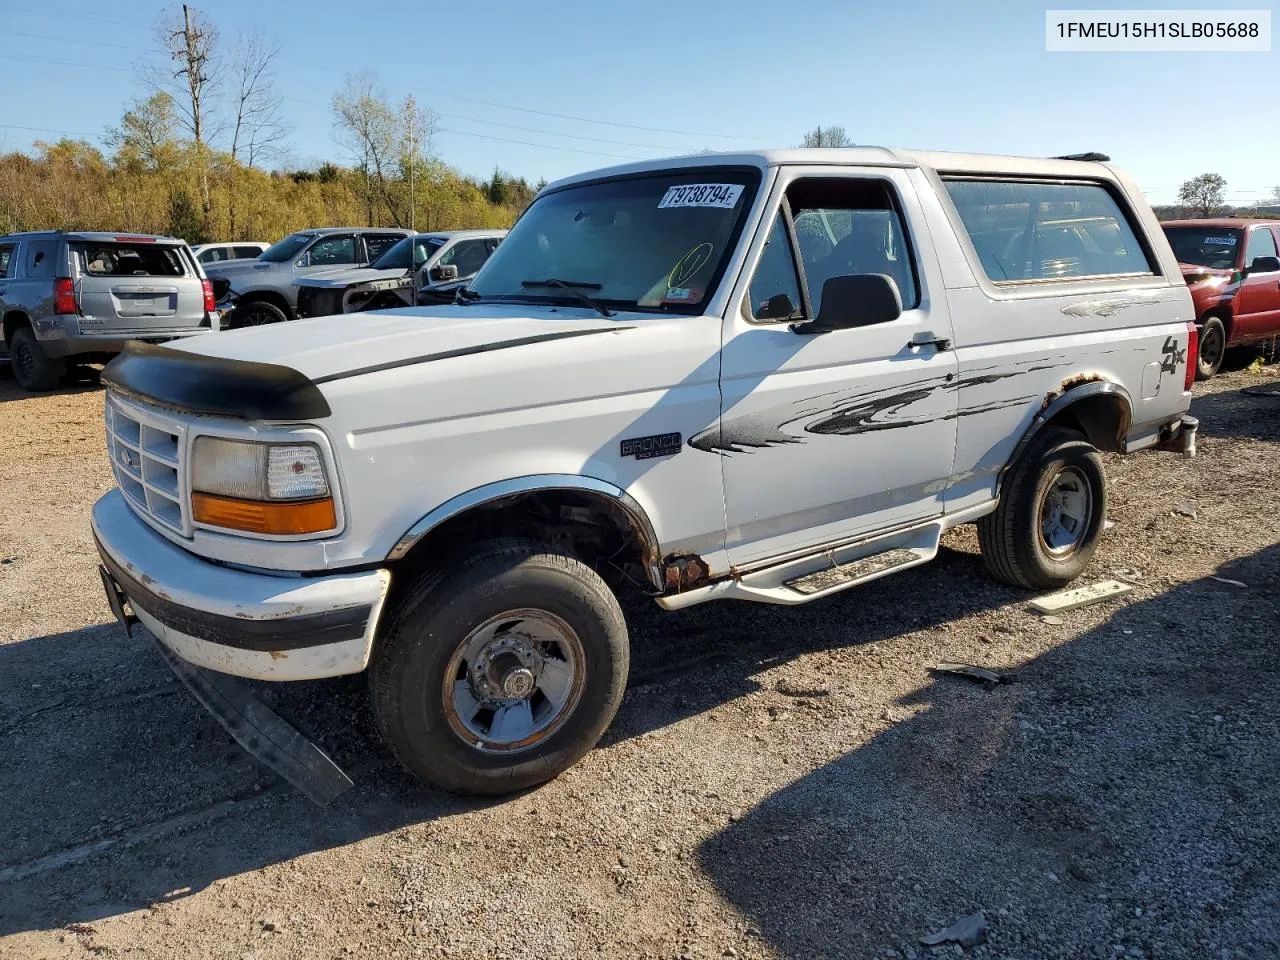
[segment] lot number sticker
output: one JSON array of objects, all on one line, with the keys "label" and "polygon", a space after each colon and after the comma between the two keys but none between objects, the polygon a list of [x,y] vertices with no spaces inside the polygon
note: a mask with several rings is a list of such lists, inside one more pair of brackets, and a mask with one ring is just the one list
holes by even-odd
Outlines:
[{"label": "lot number sticker", "polygon": [[711,184],[693,184],[669,187],[658,206],[659,209],[699,207],[730,209],[735,206],[744,189],[742,184]]}]

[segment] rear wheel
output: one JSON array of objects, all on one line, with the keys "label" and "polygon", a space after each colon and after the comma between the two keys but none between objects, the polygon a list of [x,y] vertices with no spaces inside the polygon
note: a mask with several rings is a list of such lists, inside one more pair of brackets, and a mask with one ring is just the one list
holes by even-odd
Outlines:
[{"label": "rear wheel", "polygon": [[1196,379],[1201,381],[1210,379],[1219,372],[1225,355],[1227,339],[1224,324],[1218,317],[1211,316],[1206,318],[1199,332],[1199,340]]},{"label": "rear wheel", "polygon": [[276,305],[264,300],[255,300],[247,303],[239,304],[232,311],[228,319],[228,326],[233,329],[284,322],[289,319],[288,315]]},{"label": "rear wheel", "polygon": [[1076,431],[1060,427],[1047,427],[1007,476],[998,509],[978,522],[979,541],[987,570],[1000,581],[1031,589],[1055,589],[1070,583],[1083,571],[1097,547],[1106,514],[1106,487],[1102,459],[1095,447]]},{"label": "rear wheel", "polygon": [[65,370],[65,365],[62,360],[48,357],[30,327],[25,326],[16,330],[8,346],[11,366],[15,377],[20,386],[29,391],[48,391],[57,386]]},{"label": "rear wheel", "polygon": [[596,573],[576,558],[526,539],[487,542],[459,566],[423,576],[400,600],[375,651],[370,680],[375,717],[386,740],[405,767],[425,782],[462,794],[499,794],[524,789],[555,777],[589,751],[610,723],[622,700],[629,664],[628,636],[618,601]]}]

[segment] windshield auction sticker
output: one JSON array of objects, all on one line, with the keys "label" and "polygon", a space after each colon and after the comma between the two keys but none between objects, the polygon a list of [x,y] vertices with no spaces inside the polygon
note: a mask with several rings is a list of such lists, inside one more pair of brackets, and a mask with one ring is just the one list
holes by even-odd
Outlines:
[{"label": "windshield auction sticker", "polygon": [[1270,52],[1272,11],[1268,10],[1046,10],[1046,51],[1167,52]]},{"label": "windshield auction sticker", "polygon": [[710,183],[673,186],[668,189],[658,204],[659,209],[702,207],[730,209],[735,206],[744,188],[742,184],[720,184]]}]

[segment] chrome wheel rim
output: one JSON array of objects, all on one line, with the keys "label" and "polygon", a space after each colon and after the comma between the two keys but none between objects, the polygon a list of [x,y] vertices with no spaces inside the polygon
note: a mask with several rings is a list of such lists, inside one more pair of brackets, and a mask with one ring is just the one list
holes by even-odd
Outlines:
[{"label": "chrome wheel rim", "polygon": [[1088,479],[1079,468],[1069,466],[1061,469],[1047,487],[1041,506],[1040,514],[1042,543],[1046,551],[1055,558],[1063,558],[1075,552],[1083,543],[1088,532],[1092,510],[1093,493]]},{"label": "chrome wheel rim", "polygon": [[488,753],[514,753],[532,749],[554,734],[574,712],[581,697],[585,672],[585,657],[580,639],[566,621],[548,611],[524,608],[504,612],[475,627],[456,648],[445,671],[442,694],[446,717],[454,734],[474,749]]}]

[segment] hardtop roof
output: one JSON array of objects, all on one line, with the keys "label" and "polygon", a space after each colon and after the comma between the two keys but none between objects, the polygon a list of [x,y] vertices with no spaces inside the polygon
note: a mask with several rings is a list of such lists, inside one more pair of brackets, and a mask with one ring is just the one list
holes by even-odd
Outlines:
[{"label": "hardtop roof", "polygon": [[99,242],[127,242],[131,239],[140,239],[144,241],[169,244],[181,244],[185,241],[166,235],[155,235],[133,232],[45,230],[43,231],[28,231],[4,235],[1,239],[27,239],[43,237],[62,237],[74,241]]},{"label": "hardtop roof", "polygon": [[1248,218],[1239,218],[1222,217],[1218,218],[1189,218],[1174,220],[1162,221],[1161,226],[1193,227],[1200,226],[1216,229],[1242,229],[1251,225],[1280,226],[1280,220]]},{"label": "hardtop roof", "polygon": [[773,166],[796,165],[825,165],[929,169],[944,173],[1081,178],[1115,180],[1115,174],[1109,164],[1091,161],[936,151],[911,150],[873,146],[856,146],[845,148],[798,148],[700,154],[656,159],[599,169],[561,179],[549,185],[547,189],[556,189],[579,182],[679,168],[738,166],[755,167],[762,170]]}]

